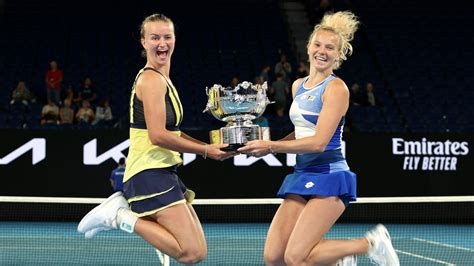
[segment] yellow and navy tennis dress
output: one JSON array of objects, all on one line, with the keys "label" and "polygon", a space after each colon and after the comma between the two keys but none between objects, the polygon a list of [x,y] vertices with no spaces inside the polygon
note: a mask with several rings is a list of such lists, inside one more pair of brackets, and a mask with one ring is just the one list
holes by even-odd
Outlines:
[{"label": "yellow and navy tennis dress", "polygon": [[166,115],[166,129],[179,136],[181,134],[179,127],[183,118],[183,110],[177,90],[168,78],[158,71],[152,68],[142,68],[136,76],[132,89],[130,101],[130,144],[126,168],[123,181],[124,195],[127,199],[133,212],[134,212],[140,217],[150,215],[168,207],[178,204],[192,201],[195,193],[190,190],[189,191],[177,175],[177,168],[182,162],[180,153],[152,144],[149,138],[144,112],[143,102],[136,96],[136,83],[141,74],[145,71],[153,71],[163,76],[166,81],[166,93],[165,97]]},{"label": "yellow and navy tennis dress", "polygon": [[[297,154],[295,168],[292,174],[287,175],[278,193],[279,197],[284,198],[288,194],[302,195],[306,200],[313,196],[338,196],[344,203],[347,206],[349,202],[356,200],[356,175],[350,171],[349,167],[342,153],[342,135],[345,118],[342,117],[338,126],[324,151],[320,153],[315,153]],[[322,98],[328,83],[336,77],[333,73],[323,81],[315,86],[307,89],[304,85],[308,78],[307,76],[298,87],[290,109],[290,118],[295,127],[295,138],[297,139],[314,135],[317,122],[323,105]]]}]

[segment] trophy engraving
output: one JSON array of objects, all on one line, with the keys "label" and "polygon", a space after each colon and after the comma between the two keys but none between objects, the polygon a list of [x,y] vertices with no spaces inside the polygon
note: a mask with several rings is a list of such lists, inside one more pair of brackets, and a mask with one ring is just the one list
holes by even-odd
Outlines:
[{"label": "trophy engraving", "polygon": [[[208,97],[208,101],[204,112],[210,112],[216,118],[228,124],[224,127],[210,132],[210,143],[219,143],[230,144],[225,150],[235,150],[244,145],[247,141],[261,139],[269,139],[268,128],[262,131],[261,127],[251,122],[263,114],[267,105],[271,103],[266,95],[267,83],[259,84],[255,85],[245,80],[234,88],[230,87],[224,87],[218,84],[213,85],[211,88],[206,87],[206,93]],[[262,134],[263,131],[267,134]]]}]

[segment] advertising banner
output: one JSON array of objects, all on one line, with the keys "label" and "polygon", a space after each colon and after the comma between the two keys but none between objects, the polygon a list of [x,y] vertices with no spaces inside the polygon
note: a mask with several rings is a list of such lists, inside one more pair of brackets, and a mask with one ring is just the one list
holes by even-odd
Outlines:
[{"label": "advertising banner", "polygon": [[[113,191],[109,181],[110,173],[117,165],[117,161],[122,157],[126,157],[129,145],[128,130],[86,131],[71,130],[57,131],[41,131],[1,130],[0,136],[2,143],[0,147],[0,195],[7,196],[105,197]],[[474,160],[471,149],[474,138],[469,135],[439,134],[366,134],[344,133],[344,150],[350,169],[358,175],[357,189],[359,197],[437,196],[474,195]],[[293,171],[295,160],[295,154],[270,154],[261,158],[255,158],[242,155],[220,162],[185,153],[183,157],[184,163],[178,170],[178,174],[187,186],[196,192],[198,198],[274,198],[285,176]],[[208,141],[208,131],[185,132],[204,141]],[[272,140],[282,137],[284,133],[272,131]]]}]

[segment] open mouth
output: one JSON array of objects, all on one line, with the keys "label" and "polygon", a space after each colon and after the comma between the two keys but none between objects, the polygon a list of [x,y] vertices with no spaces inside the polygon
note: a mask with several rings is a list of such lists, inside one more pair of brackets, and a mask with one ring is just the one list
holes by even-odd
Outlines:
[{"label": "open mouth", "polygon": [[327,62],[327,59],[323,57],[317,56],[313,57],[318,61],[323,62]]},{"label": "open mouth", "polygon": [[166,58],[168,54],[168,50],[164,51],[157,51],[157,54],[160,59],[166,59]]}]

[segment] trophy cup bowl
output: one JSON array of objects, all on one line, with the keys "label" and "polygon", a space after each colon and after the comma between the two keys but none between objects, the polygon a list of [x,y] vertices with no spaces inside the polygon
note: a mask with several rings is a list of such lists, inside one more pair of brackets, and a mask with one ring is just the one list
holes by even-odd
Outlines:
[{"label": "trophy cup bowl", "polygon": [[224,127],[210,132],[210,139],[212,144],[218,143],[230,145],[223,150],[230,150],[234,151],[243,146],[250,140],[265,139],[269,139],[269,132],[268,128],[262,128],[251,121],[261,116],[264,112],[266,107],[270,102],[266,94],[267,87],[267,83],[259,84],[255,85],[249,82],[245,81],[240,83],[234,88],[230,87],[226,87],[216,84],[210,88],[206,88],[206,93],[208,97],[208,101],[204,112],[209,112],[217,119],[228,124]]}]

